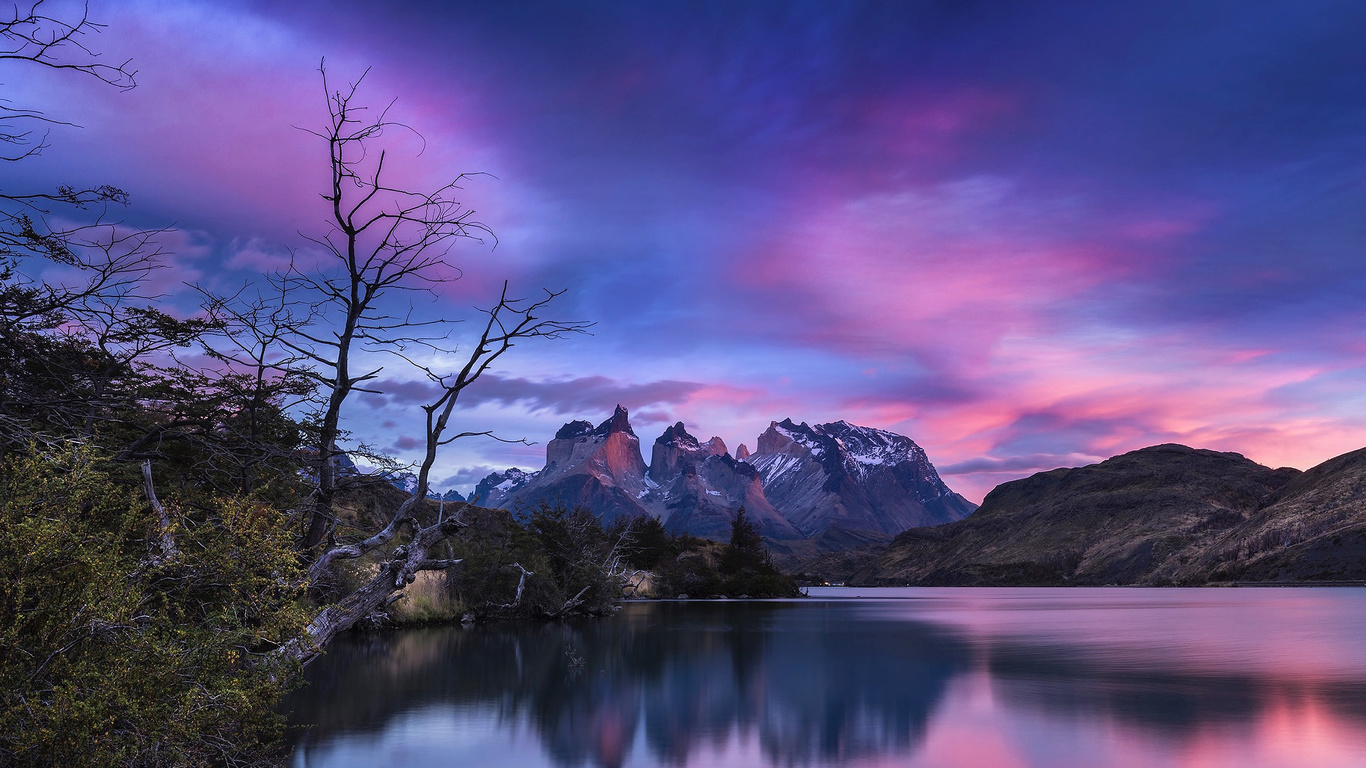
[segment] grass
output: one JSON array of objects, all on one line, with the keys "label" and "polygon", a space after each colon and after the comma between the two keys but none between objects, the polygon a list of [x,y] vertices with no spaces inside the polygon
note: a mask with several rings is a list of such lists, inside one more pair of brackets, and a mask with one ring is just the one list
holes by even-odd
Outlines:
[{"label": "grass", "polygon": [[399,599],[388,607],[388,612],[391,620],[398,626],[437,623],[458,622],[467,609],[459,600],[450,594],[445,585],[443,573],[436,571],[423,571],[416,574],[416,579],[403,590]]}]

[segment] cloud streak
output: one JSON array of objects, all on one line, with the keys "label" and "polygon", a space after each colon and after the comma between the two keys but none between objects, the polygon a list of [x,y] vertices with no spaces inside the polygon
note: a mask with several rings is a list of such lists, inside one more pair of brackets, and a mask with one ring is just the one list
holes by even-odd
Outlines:
[{"label": "cloud streak", "polygon": [[[296,127],[320,123],[319,58],[343,79],[373,66],[366,88],[427,138],[422,156],[396,138],[395,177],[420,188],[463,171],[489,171],[469,186],[469,201],[500,236],[499,248],[463,247],[451,255],[466,276],[415,310],[427,317],[463,318],[506,278],[520,294],[567,287],[562,316],[597,321],[593,338],[516,349],[517,363],[466,392],[463,415],[501,433],[545,437],[567,418],[599,418],[619,402],[647,421],[681,419],[734,445],[783,415],[812,422],[844,418],[913,436],[974,499],[1007,475],[1173,440],[1303,467],[1366,443],[1360,395],[1366,384],[1366,270],[1360,212],[1366,209],[1366,49],[1358,40],[1366,5],[1329,1],[1292,4],[1158,1],[1130,7],[1044,3],[999,6],[984,14],[965,4],[615,3],[407,4],[383,9],[364,2],[101,3],[91,8],[111,25],[98,41],[112,59],[134,55],[142,85],[122,95],[42,76],[7,89],[88,127],[54,133],[54,148],[14,183],[113,182],[133,191],[135,224],[179,223],[187,233],[177,276],[230,286],[281,265],[327,217],[318,203],[326,154]],[[409,452],[395,441],[435,390],[389,368],[389,394],[351,415],[357,438]],[[440,470],[534,462],[533,451],[490,446],[455,450]]]},{"label": "cloud streak", "polygon": [[[511,377],[491,373],[485,375],[461,395],[460,405],[469,409],[489,403],[506,407],[519,406],[533,413],[543,412],[556,415],[592,415],[610,411],[618,403],[632,410],[653,405],[677,405],[702,390],[704,385],[692,382],[668,380],[639,383],[622,382],[602,376],[574,377],[553,377],[542,379]],[[402,404],[420,404],[430,402],[440,396],[441,390],[435,383],[418,381],[379,380],[372,385],[390,401]]]}]

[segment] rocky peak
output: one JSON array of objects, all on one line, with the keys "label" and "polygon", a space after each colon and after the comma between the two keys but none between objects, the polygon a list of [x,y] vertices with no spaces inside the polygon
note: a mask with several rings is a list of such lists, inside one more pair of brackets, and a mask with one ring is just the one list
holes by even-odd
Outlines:
[{"label": "rocky peak", "polygon": [[555,439],[572,439],[593,433],[594,428],[590,421],[579,420],[575,420],[567,423],[560,428],[555,435]]},{"label": "rocky peak", "polygon": [[[816,437],[804,421],[801,425],[796,425],[789,419],[785,419],[781,422],[771,422],[769,428],[758,437],[756,454],[777,454],[800,455],[810,452],[816,447]],[[813,452],[819,454],[818,450]]]},{"label": "rocky peak", "polygon": [[909,438],[887,431],[841,421],[812,425],[785,420],[772,423],[759,439],[757,451],[746,459],[761,472],[766,496],[804,534],[815,535],[834,527],[894,534],[909,527],[957,520],[971,512],[973,506],[945,486],[922,449]]},{"label": "rocky peak", "polygon": [[517,491],[535,479],[538,473],[534,472],[529,473],[516,467],[512,467],[502,472],[491,473],[479,482],[470,497],[470,502],[486,506],[496,506],[512,496]]},{"label": "rocky peak", "polygon": [[687,451],[701,451],[702,447],[694,436],[687,432],[683,422],[679,421],[666,429],[660,437],[655,440],[656,444],[672,445]]},{"label": "rocky peak", "polygon": [[743,505],[766,536],[775,541],[837,532],[860,532],[885,537],[910,527],[959,519],[972,510],[972,505],[946,488],[920,448],[907,437],[842,421],[812,425],[787,419],[770,423],[753,451],[741,444],[733,457],[719,436],[700,442],[680,421],[670,426],[653,443],[648,468],[642,458],[640,441],[631,427],[627,410],[619,404],[610,417],[595,427],[585,419],[567,422],[547,445],[545,468],[538,473],[495,473],[479,484],[480,503],[508,508],[541,500],[587,506],[606,520],[647,515],[660,519],[671,530],[724,538],[736,508]]},{"label": "rocky peak", "polygon": [[694,471],[698,462],[713,454],[709,449],[712,440],[705,446],[686,430],[684,424],[680,421],[666,429],[654,442],[648,476],[658,483],[664,483],[682,473]]},{"label": "rocky peak", "polygon": [[546,447],[546,463],[543,480],[548,481],[574,472],[590,462],[599,469],[589,470],[596,474],[603,473],[632,486],[644,479],[645,465],[640,456],[639,441],[631,427],[627,410],[618,404],[612,416],[595,428],[588,421],[572,421],[564,425]]},{"label": "rocky peak", "polygon": [[594,434],[603,435],[609,435],[614,433],[623,432],[631,436],[636,437],[630,423],[627,409],[618,404],[612,416],[601,424],[594,430]]},{"label": "rocky peak", "polygon": [[925,453],[911,438],[884,430],[853,425],[842,421],[816,425],[814,431],[835,443],[831,446],[841,452],[846,463],[859,466],[891,465],[906,461],[929,465]]}]

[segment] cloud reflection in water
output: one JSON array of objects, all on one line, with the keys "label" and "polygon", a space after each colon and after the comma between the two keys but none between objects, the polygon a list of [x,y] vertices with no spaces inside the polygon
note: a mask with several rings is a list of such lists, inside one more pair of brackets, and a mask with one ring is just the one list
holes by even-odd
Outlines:
[{"label": "cloud reflection in water", "polygon": [[[630,604],[616,618],[578,623],[423,630],[367,637],[342,645],[308,671],[313,683],[291,700],[293,722],[315,726],[297,734],[296,766],[406,765],[560,766],[1043,766],[1366,765],[1366,659],[1353,643],[1366,623],[1366,597],[1353,590],[1280,590],[1261,600],[1250,591],[918,590],[901,592],[919,599]],[[1269,662],[1284,659],[1284,675]]]}]

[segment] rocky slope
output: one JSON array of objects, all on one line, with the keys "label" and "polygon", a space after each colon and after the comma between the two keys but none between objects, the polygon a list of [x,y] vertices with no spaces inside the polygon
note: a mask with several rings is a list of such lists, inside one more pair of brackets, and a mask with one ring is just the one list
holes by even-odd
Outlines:
[{"label": "rocky slope", "polygon": [[650,465],[645,465],[626,410],[618,406],[612,417],[595,428],[587,421],[568,422],[548,445],[546,468],[534,473],[513,469],[488,476],[477,486],[471,501],[487,506],[513,508],[543,501],[589,507],[607,522],[624,516],[648,515],[662,520],[670,531],[724,540],[737,509],[742,505],[777,552],[791,554],[833,550],[883,543],[907,527],[962,519],[975,507],[945,486],[921,448],[905,436],[841,422],[811,426],[776,421],[759,438],[757,451],[751,455],[742,444],[733,458],[719,437],[699,442],[680,422],[666,429],[652,446]]},{"label": "rocky slope", "polygon": [[893,535],[910,527],[936,525],[961,519],[971,514],[976,507],[944,484],[921,448],[908,438],[887,431],[852,425],[842,421],[811,426],[786,420],[772,423],[759,438],[756,451],[745,459],[759,471],[767,498],[804,536],[817,537],[836,531],[859,531]]},{"label": "rocky slope", "polygon": [[1176,565],[1165,574],[1178,583],[1198,583],[1204,581],[1290,582],[1299,581],[1366,581],[1366,448],[1336,457],[1305,472],[1278,489],[1260,509],[1205,546],[1193,548],[1187,561]]},{"label": "rocky slope", "polygon": [[641,457],[639,441],[630,425],[627,410],[618,405],[612,416],[596,427],[586,421],[572,421],[562,427],[547,445],[545,468],[533,474],[514,469],[491,475],[479,483],[473,495],[481,506],[504,508],[534,505],[543,501],[552,505],[583,506],[590,508],[609,524],[619,518],[650,514],[642,500],[655,486],[646,477],[646,465]]},{"label": "rocky slope", "polygon": [[[932,585],[1121,584],[1206,583],[1213,573],[1211,563],[1224,562],[1262,532],[1281,529],[1263,518],[1283,519],[1275,504],[1297,503],[1304,509],[1322,482],[1294,469],[1269,469],[1237,454],[1193,449],[1178,445],[1162,445],[1127,453],[1088,467],[1054,470],[997,486],[969,519],[933,528],[917,528],[902,532],[872,564],[851,577],[853,582]],[[1333,526],[1316,522],[1302,527],[1320,537],[1334,530]],[[1268,555],[1254,553],[1239,563],[1244,574]]]},{"label": "rocky slope", "polygon": [[720,438],[715,437],[701,444],[679,422],[667,429],[654,443],[648,477],[659,489],[646,500],[664,509],[660,517],[668,530],[721,540],[728,537],[736,509],[742,506],[764,537],[778,540],[797,539],[803,537],[782,514],[772,506],[766,497],[759,472],[750,464],[732,458]]}]

